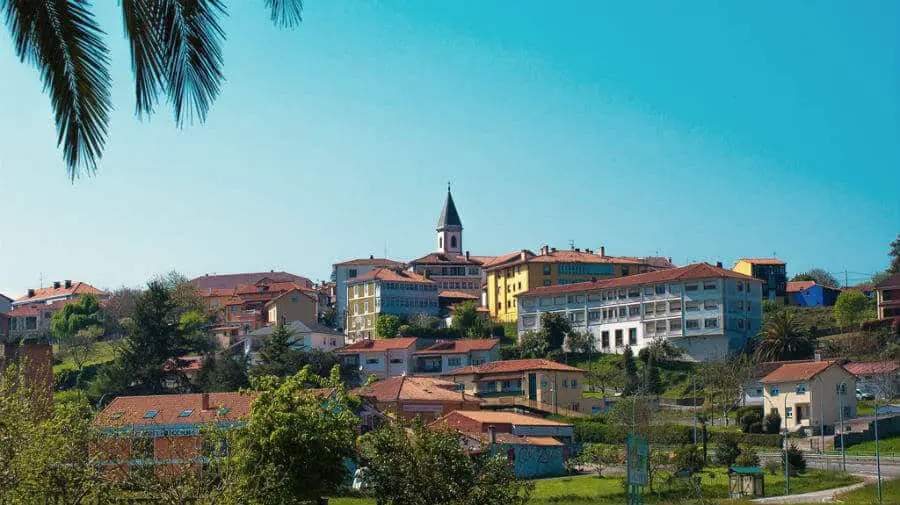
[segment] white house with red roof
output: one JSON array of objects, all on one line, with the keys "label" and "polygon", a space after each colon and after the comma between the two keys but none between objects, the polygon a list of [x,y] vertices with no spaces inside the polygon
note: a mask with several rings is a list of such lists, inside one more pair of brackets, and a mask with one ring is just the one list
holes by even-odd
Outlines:
[{"label": "white house with red roof", "polygon": [[341,356],[343,364],[357,369],[359,379],[363,381],[372,374],[379,379],[407,375],[411,375],[413,364],[413,354],[415,350],[417,338],[410,338],[370,339],[360,340],[337,350],[336,354]]},{"label": "white house with red roof", "polygon": [[9,341],[41,341],[47,338],[50,332],[50,322],[53,314],[75,300],[80,296],[90,294],[102,299],[106,297],[106,293],[84,282],[67,280],[56,281],[46,288],[29,289],[25,295],[13,301],[12,306],[8,312]]},{"label": "white house with red roof", "polygon": [[445,373],[471,365],[481,365],[499,360],[499,339],[460,339],[456,340],[439,341],[430,346],[414,352],[415,374],[438,374]]},{"label": "white house with red roof", "polygon": [[359,258],[336,263],[333,266],[332,278],[335,284],[335,302],[336,320],[340,331],[345,330],[345,324],[347,320],[346,314],[348,305],[347,286],[347,282],[359,276],[370,272],[376,268],[391,268],[398,269],[406,267],[404,263],[384,258],[376,258],[373,254],[366,258]]},{"label": "white house with red roof", "polygon": [[793,362],[783,364],[759,380],[764,385],[764,409],[768,412],[777,412],[788,431],[817,431],[824,424],[826,433],[834,430],[834,426],[842,419],[848,419],[856,416],[857,401],[854,392],[857,378],[836,360]]},{"label": "white house with red roof", "polygon": [[694,361],[721,359],[744,348],[748,340],[759,331],[761,323],[761,281],[750,276],[704,263],[628,276],[582,283],[534,288],[518,296],[518,330],[520,336],[527,331],[537,331],[540,327],[540,315],[545,312],[555,312],[565,315],[576,330],[587,331],[594,336],[598,351],[621,353],[629,345],[635,352],[659,339],[664,339],[681,348],[684,353],[683,359]]}]

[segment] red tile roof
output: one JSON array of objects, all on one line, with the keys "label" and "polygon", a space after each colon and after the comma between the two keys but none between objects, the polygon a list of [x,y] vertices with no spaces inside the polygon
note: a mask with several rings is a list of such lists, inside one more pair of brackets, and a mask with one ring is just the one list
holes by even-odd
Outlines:
[{"label": "red tile roof", "polygon": [[467,292],[455,290],[443,290],[439,291],[439,298],[453,298],[478,300],[480,297],[476,295]]},{"label": "red tile roof", "polygon": [[522,250],[509,253],[495,257],[491,260],[483,264],[483,268],[487,269],[502,266],[507,266],[511,264],[521,263],[521,256],[524,252],[526,259],[536,256],[535,254],[528,250]]},{"label": "red tile roof", "polygon": [[266,307],[276,302],[282,298],[291,294],[296,293],[300,294],[309,298],[314,301],[318,301],[315,296],[304,290],[298,288],[294,288],[279,294],[267,302],[266,303]]},{"label": "red tile roof", "polygon": [[278,293],[296,289],[303,290],[304,288],[300,285],[294,282],[273,282],[271,283],[267,283],[241,286],[235,290],[237,295],[244,295],[270,293]]},{"label": "red tile roof", "polygon": [[394,268],[401,268],[405,266],[404,263],[384,258],[377,258],[372,257],[368,258],[363,258],[346,261],[334,264],[334,266],[374,266]]},{"label": "red tile roof", "polygon": [[461,340],[440,341],[430,346],[415,352],[414,355],[458,354],[467,353],[473,351],[488,351],[493,349],[498,346],[500,341],[497,339],[459,339]]},{"label": "red tile roof", "polygon": [[410,264],[433,264],[448,265],[452,264],[461,265],[481,265],[482,261],[476,259],[470,255],[468,259],[464,254],[435,252],[414,260],[410,261]]},{"label": "red tile roof", "polygon": [[779,367],[761,379],[760,382],[765,383],[792,382],[809,380],[833,365],[842,366],[836,361],[830,359],[825,361],[817,361],[793,363],[784,364]]},{"label": "red tile roof", "polygon": [[789,281],[787,283],[786,292],[799,292],[807,289],[812,287],[816,285],[816,281]]},{"label": "red tile roof", "polygon": [[177,359],[169,359],[164,368],[164,370],[169,371],[176,369],[181,372],[192,372],[199,371],[202,367],[203,363],[205,359],[204,356],[183,356]]},{"label": "red tile roof", "polygon": [[882,289],[890,287],[900,287],[900,271],[884,279],[878,283],[874,287],[877,289]]},{"label": "red tile roof", "polygon": [[205,290],[198,290],[200,295],[206,297],[226,297],[233,296],[237,288],[208,288]]},{"label": "red tile roof", "polygon": [[686,266],[621,277],[581,283],[534,288],[518,295],[519,298],[534,296],[562,294],[620,287],[684,280],[696,280],[710,278],[733,278],[757,282],[762,282],[752,277],[729,270],[722,269],[705,263],[697,263]]},{"label": "red tile roof", "polygon": [[776,258],[740,258],[739,261],[741,261],[752,264],[765,265],[784,265],[785,262]]},{"label": "red tile roof", "polygon": [[[109,427],[136,425],[197,424],[245,420],[250,414],[252,401],[259,394],[245,394],[234,392],[225,393],[209,393],[208,410],[202,410],[202,394],[185,394],[138,396],[125,396],[114,398],[95,419],[94,424],[98,426]],[[145,417],[150,411],[158,411],[154,417]],[[189,410],[193,411],[185,416],[180,415]],[[220,412],[220,407],[227,407],[227,412],[223,408]]]},{"label": "red tile roof", "polygon": [[277,272],[272,271],[268,272],[240,273],[235,274],[209,275],[200,276],[190,280],[189,283],[194,285],[202,292],[211,289],[234,289],[240,286],[248,285],[252,285],[265,278],[268,278],[275,282],[292,282],[304,287],[312,287],[312,281],[308,278],[281,271]]},{"label": "red tile roof", "polygon": [[[495,442],[500,444],[509,445],[523,445],[546,446],[564,446],[565,444],[551,437],[525,436],[515,435],[507,433],[495,433]],[[469,432],[460,430],[460,433],[464,436],[478,441],[482,444],[487,444],[489,441],[489,434],[482,432]]]},{"label": "red tile roof", "polygon": [[492,374],[512,372],[521,372],[535,370],[566,371],[579,372],[583,373],[584,371],[578,368],[558,363],[544,359],[522,359],[518,360],[499,361],[488,363],[482,365],[470,366],[465,367],[443,374],[449,376],[477,374],[475,375],[488,374]]},{"label": "red tile roof", "polygon": [[454,389],[458,386],[454,382],[428,377],[400,376],[378,381],[366,386],[352,390],[351,392],[365,398],[370,398],[378,402],[393,402],[403,400],[427,402],[432,401],[473,402],[475,409],[482,400]]},{"label": "red tile roof", "polygon": [[860,362],[856,362],[845,364],[844,367],[849,373],[856,375],[866,375],[888,373],[896,373],[900,367],[900,361],[892,360],[886,360],[884,361]]},{"label": "red tile roof", "polygon": [[351,284],[368,281],[375,280],[391,282],[397,282],[418,283],[433,284],[435,282],[423,276],[407,270],[401,270],[399,271],[386,268],[377,268],[369,272],[361,275],[352,279],[348,279],[347,284]]},{"label": "red tile roof", "polygon": [[337,354],[354,354],[362,352],[384,352],[388,350],[393,350],[406,349],[414,346],[417,340],[415,337],[406,337],[408,338],[373,339],[365,339],[346,346],[337,350]]},{"label": "red tile roof", "polygon": [[102,295],[104,292],[84,282],[77,281],[72,283],[70,287],[66,288],[63,283],[59,288],[50,287],[34,289],[34,296],[22,296],[14,301],[17,303],[30,303],[52,298],[85,294],[89,294]]},{"label": "red tile roof", "polygon": [[487,410],[470,411],[462,410],[456,410],[446,415],[437,421],[452,427],[456,427],[460,422],[466,419],[482,424],[509,424],[519,426],[538,426],[569,427],[573,426],[572,424],[555,421],[536,416],[518,413]]},{"label": "red tile roof", "polygon": [[528,262],[535,263],[556,263],[560,262],[573,263],[589,263],[612,264],[637,264],[642,263],[637,258],[631,257],[602,256],[598,254],[584,251],[558,250],[559,251],[538,255],[528,260]]},{"label": "red tile roof", "polygon": [[8,316],[13,317],[28,317],[37,316],[44,312],[54,312],[59,310],[66,305],[75,301],[73,298],[68,300],[59,300],[49,303],[34,303],[26,305],[22,305],[11,308],[7,313]]}]

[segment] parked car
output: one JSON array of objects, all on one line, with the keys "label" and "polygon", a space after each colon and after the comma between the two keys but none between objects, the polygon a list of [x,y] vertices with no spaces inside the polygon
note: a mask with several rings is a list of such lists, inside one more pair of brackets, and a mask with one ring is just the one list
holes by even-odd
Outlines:
[{"label": "parked car", "polygon": [[865,393],[858,389],[856,389],[856,393],[855,391],[857,401],[858,400],[870,400],[874,399],[874,395],[872,393],[866,392]]}]

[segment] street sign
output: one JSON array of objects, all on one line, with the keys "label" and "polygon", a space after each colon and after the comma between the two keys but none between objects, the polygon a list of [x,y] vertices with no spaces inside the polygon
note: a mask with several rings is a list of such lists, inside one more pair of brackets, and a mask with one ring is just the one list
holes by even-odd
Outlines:
[{"label": "street sign", "polygon": [[628,438],[626,448],[626,462],[629,505],[639,505],[643,504],[645,491],[648,481],[649,455],[650,455],[649,446],[646,439],[634,435]]}]

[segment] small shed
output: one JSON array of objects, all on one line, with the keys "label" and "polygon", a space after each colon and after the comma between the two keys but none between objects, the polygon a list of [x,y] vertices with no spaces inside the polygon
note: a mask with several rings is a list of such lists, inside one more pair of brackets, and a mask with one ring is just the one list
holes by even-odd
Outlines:
[{"label": "small shed", "polygon": [[765,497],[764,478],[764,472],[760,467],[752,466],[733,466],[728,469],[729,479],[729,498],[758,497]]}]

